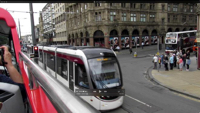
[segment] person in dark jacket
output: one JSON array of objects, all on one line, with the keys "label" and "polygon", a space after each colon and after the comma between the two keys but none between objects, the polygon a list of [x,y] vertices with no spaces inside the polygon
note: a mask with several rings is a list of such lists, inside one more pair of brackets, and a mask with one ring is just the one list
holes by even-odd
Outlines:
[{"label": "person in dark jacket", "polygon": [[186,57],[186,65],[187,67],[186,71],[189,71],[189,66],[191,62],[190,59],[190,50],[187,50]]},{"label": "person in dark jacket", "polygon": [[131,55],[132,53],[132,48],[130,46],[129,51]]},{"label": "person in dark jacket", "polygon": [[177,59],[175,54],[173,54],[174,60],[174,67],[176,67]]},{"label": "person in dark jacket", "polygon": [[169,60],[167,55],[165,55],[164,60],[165,67],[165,71],[166,71],[170,70],[168,68],[168,64]]}]

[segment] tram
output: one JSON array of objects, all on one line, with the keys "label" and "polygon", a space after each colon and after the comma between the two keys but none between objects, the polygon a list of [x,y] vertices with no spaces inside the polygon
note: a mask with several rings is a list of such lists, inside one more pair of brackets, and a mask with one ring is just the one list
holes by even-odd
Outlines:
[{"label": "tram", "polygon": [[6,44],[10,46],[9,50],[13,57],[13,62],[15,62],[14,67],[19,71],[22,76],[26,90],[27,96],[27,101],[23,103],[22,97],[19,86],[7,83],[0,83],[0,112],[3,113],[99,113],[99,111],[75,95],[54,78],[41,68],[34,62],[23,52],[21,50],[19,38],[17,32],[15,21],[8,11],[0,7],[0,41],[1,45]]},{"label": "tram", "polygon": [[[59,81],[73,92],[77,89],[121,89],[123,85],[122,74],[119,63],[116,57],[116,55],[112,50],[104,48],[93,47],[83,46],[73,46],[65,45],[59,46],[53,45],[55,46],[38,46],[39,55],[38,64],[40,66]],[[84,100],[98,110],[109,110],[119,108],[123,103],[124,96],[79,96]]]}]

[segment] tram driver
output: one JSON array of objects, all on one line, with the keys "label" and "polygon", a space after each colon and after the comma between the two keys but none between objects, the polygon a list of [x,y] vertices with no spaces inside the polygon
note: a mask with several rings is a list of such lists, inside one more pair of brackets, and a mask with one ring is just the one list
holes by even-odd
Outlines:
[{"label": "tram driver", "polygon": [[[12,56],[10,52],[9,51],[7,46],[1,46],[0,49],[4,50],[4,56],[3,54],[5,64],[5,66],[10,76],[10,77],[7,76],[1,73],[0,76],[0,82],[8,83],[13,84],[19,86],[23,99],[23,101],[25,101],[27,96],[26,93],[25,87],[23,83],[24,83],[23,80],[22,76],[17,70],[12,63]],[[0,57],[0,64],[2,67],[3,62],[2,64],[2,60]]]},{"label": "tram driver", "polygon": [[79,77],[78,75],[79,79],[78,78],[79,82],[80,87],[81,86],[89,89],[89,86],[87,80],[87,76],[86,71],[84,65],[79,65],[79,73],[78,71]]}]

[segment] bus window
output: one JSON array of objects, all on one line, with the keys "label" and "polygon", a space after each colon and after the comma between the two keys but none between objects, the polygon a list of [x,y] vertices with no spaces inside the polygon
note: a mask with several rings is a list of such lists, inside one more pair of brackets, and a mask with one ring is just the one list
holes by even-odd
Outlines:
[{"label": "bus window", "polygon": [[78,86],[89,89],[89,87],[88,78],[86,73],[85,66],[81,64],[77,64],[76,62],[75,67],[75,84]]},{"label": "bus window", "polygon": [[165,46],[167,51],[168,50],[173,50],[177,49],[177,45],[175,44],[167,44]]},{"label": "bus window", "polygon": [[57,68],[57,73],[62,76],[65,80],[68,80],[68,60],[60,58],[61,57],[57,57],[57,64],[58,70]]},{"label": "bus window", "polygon": [[[6,45],[10,46],[9,50],[12,55],[12,62],[16,69],[19,71],[19,69],[16,59],[15,51],[14,46],[12,39],[13,39],[12,34],[10,27],[9,28],[4,20],[0,20],[0,28],[2,28],[2,30],[0,30],[0,46],[5,45]],[[10,41],[8,40],[11,39]]]}]

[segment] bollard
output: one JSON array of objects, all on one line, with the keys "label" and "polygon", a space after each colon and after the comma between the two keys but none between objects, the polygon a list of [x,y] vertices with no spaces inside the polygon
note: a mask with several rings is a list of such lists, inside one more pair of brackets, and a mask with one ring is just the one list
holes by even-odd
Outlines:
[{"label": "bollard", "polygon": [[134,52],[134,57],[137,57],[137,52]]}]

